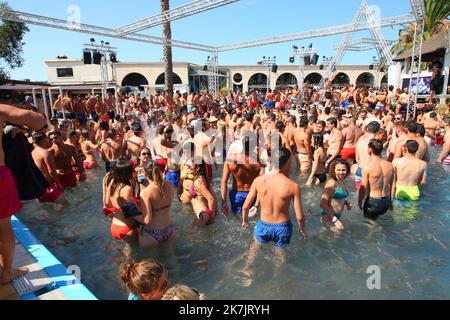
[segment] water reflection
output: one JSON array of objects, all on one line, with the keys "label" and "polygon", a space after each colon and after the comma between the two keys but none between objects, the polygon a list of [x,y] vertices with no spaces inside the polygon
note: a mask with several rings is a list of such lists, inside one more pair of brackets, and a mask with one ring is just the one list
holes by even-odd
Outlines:
[{"label": "water reflection", "polygon": [[[86,183],[66,194],[71,205],[68,210],[57,212],[54,207],[29,201],[19,216],[45,245],[66,265],[78,265],[81,269],[83,283],[101,299],[126,299],[127,294],[117,277],[118,267],[121,262],[131,259],[156,258],[166,265],[172,283],[184,283],[205,292],[209,299],[434,299],[450,299],[450,253],[449,215],[450,197],[448,190],[450,179],[443,166],[431,162],[429,182],[422,190],[422,199],[420,203],[395,203],[395,210],[391,211],[374,223],[368,221],[357,207],[357,196],[352,181],[348,183],[353,209],[344,213],[343,220],[346,229],[340,233],[333,233],[320,225],[319,204],[322,187],[302,188],[303,205],[307,216],[308,241],[302,240],[295,226],[290,247],[286,251],[286,264],[277,267],[273,245],[261,246],[252,267],[246,270],[248,252],[252,241],[252,232],[256,219],[251,220],[251,229],[245,232],[241,231],[240,217],[218,218],[216,223],[207,228],[198,228],[192,225],[193,211],[175,201],[172,210],[176,234],[176,239],[156,250],[143,253],[137,245],[128,245],[110,238],[110,222],[101,214],[102,204],[101,185],[103,170],[91,173]],[[367,268],[371,265],[379,265],[382,273],[382,290],[368,290],[366,286]],[[221,172],[216,172],[213,184],[214,190],[219,191]],[[304,185],[306,177],[295,178]],[[433,150],[432,157],[436,157],[437,151]]]}]

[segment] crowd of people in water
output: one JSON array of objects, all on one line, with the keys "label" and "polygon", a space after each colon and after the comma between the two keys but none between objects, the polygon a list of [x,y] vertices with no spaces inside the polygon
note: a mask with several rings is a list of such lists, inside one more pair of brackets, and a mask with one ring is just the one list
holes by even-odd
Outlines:
[{"label": "crowd of people in water", "polygon": [[[240,217],[243,229],[249,228],[249,217],[261,215],[253,231],[254,238],[248,259],[251,264],[260,245],[274,242],[277,261],[284,261],[284,250],[289,244],[294,230],[289,207],[293,206],[299,234],[307,240],[307,225],[302,206],[301,187],[291,179],[290,169],[294,166],[307,178],[306,185],[323,185],[323,193],[319,200],[321,223],[332,232],[341,232],[345,227],[341,216],[357,206],[368,220],[376,220],[393,208],[394,200],[419,201],[421,186],[427,183],[427,166],[430,160],[450,166],[450,113],[448,105],[425,104],[418,110],[415,118],[407,118],[409,91],[350,86],[334,87],[329,80],[323,90],[307,86],[303,95],[298,88],[260,92],[231,92],[214,97],[208,93],[176,93],[172,96],[167,91],[146,97],[123,92],[106,96],[66,94],[57,98],[53,106],[55,117],[48,119],[28,98],[24,105],[1,104],[0,109],[0,269],[1,284],[8,283],[16,277],[26,274],[27,270],[13,270],[14,236],[11,226],[11,217],[22,209],[21,201],[35,199],[40,202],[55,203],[63,208],[70,206],[64,196],[64,191],[84,182],[92,170],[103,170],[103,214],[111,220],[110,232],[113,240],[139,243],[142,249],[152,249],[175,238],[171,207],[175,200],[192,208],[193,224],[206,228],[220,218]],[[181,284],[171,288],[164,266],[155,260],[121,264],[120,277],[130,293],[130,299],[159,300],[205,299],[204,295]],[[348,184],[351,175],[358,191],[358,203],[350,204]],[[211,185],[213,173],[222,171],[220,194],[215,193]],[[443,148],[438,159],[431,159],[429,149],[433,144]]]}]

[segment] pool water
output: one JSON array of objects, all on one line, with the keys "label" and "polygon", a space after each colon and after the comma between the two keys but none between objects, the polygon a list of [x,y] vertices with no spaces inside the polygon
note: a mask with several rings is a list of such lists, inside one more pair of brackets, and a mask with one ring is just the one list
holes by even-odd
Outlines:
[{"label": "pool water", "polygon": [[[172,284],[183,283],[204,292],[209,299],[262,299],[450,299],[450,168],[431,162],[428,171],[428,183],[422,190],[422,200],[418,203],[396,202],[394,211],[390,211],[373,224],[368,221],[357,207],[357,196],[353,181],[350,177],[347,184],[351,194],[352,211],[344,213],[343,220],[345,230],[337,235],[320,225],[319,206],[322,187],[302,188],[302,198],[309,240],[300,239],[293,212],[294,232],[290,246],[286,252],[286,263],[280,266],[276,262],[273,243],[261,248],[252,267],[246,269],[247,256],[252,240],[252,231],[256,220],[252,221],[250,230],[242,232],[240,219],[232,217],[226,220],[220,216],[215,224],[205,228],[199,228],[192,225],[193,214],[190,208],[182,207],[178,201],[173,202],[172,212],[176,233],[176,240],[153,251],[143,252],[135,245],[130,246],[110,238],[110,223],[102,214],[102,186],[103,169],[88,174],[87,182],[65,193],[71,204],[69,208],[59,212],[53,205],[28,202],[18,216],[65,266],[76,265],[81,268],[81,281],[100,299],[114,300],[127,298],[127,293],[118,278],[119,265],[128,258],[137,259],[154,258],[162,262],[169,271],[169,278]],[[379,266],[381,273],[381,289],[370,290],[366,284],[370,276],[367,272],[368,266]],[[212,184],[220,199],[220,172],[215,172]],[[294,168],[291,174],[303,187],[307,177],[298,178],[298,172]],[[440,149],[433,147],[431,153],[433,161],[437,158]]]}]

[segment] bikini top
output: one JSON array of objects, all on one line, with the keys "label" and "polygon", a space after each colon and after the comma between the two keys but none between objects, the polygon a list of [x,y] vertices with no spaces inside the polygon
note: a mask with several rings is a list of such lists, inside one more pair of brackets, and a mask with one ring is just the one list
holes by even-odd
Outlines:
[{"label": "bikini top", "polygon": [[192,174],[190,174],[185,172],[181,175],[181,179],[188,180],[192,180],[192,182],[195,178],[196,177]]},{"label": "bikini top", "polygon": [[342,189],[338,182],[338,188],[336,192],[333,197],[333,199],[337,200],[341,200],[346,199],[349,195],[349,191],[347,189],[343,190]]}]

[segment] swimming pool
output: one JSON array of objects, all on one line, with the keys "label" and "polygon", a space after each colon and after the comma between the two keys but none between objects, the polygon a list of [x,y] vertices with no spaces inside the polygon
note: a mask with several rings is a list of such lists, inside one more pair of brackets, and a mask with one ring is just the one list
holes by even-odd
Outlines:
[{"label": "swimming pool", "polygon": [[[357,208],[357,199],[353,181],[348,181],[353,209],[344,213],[343,222],[346,229],[339,235],[320,227],[319,204],[322,187],[303,188],[303,206],[307,216],[306,222],[309,240],[303,241],[295,230],[291,244],[287,251],[287,263],[277,267],[274,261],[273,245],[266,246],[261,249],[250,272],[243,272],[252,237],[252,231],[241,232],[240,219],[219,217],[214,225],[202,229],[192,226],[192,212],[175,201],[172,210],[176,233],[176,240],[154,251],[143,252],[136,246],[130,246],[110,239],[109,222],[102,214],[101,182],[104,173],[103,169],[88,174],[87,182],[65,194],[71,204],[69,209],[59,212],[51,205],[28,202],[18,216],[57,258],[67,266],[78,265],[81,269],[81,281],[100,299],[127,299],[127,294],[117,277],[119,264],[124,261],[126,256],[135,259],[154,258],[165,264],[172,284],[181,283],[191,286],[205,293],[209,299],[389,299],[450,299],[450,168],[431,162],[429,166],[428,184],[423,188],[420,204],[396,203],[394,212],[390,211],[372,226]],[[367,268],[372,265],[379,266],[381,271],[381,290],[369,290],[367,286]],[[216,172],[212,185],[220,196],[220,172]],[[441,150],[433,147],[431,151],[433,162]],[[299,177],[298,182],[305,183],[307,177]],[[290,175],[299,176],[294,169]]]}]

